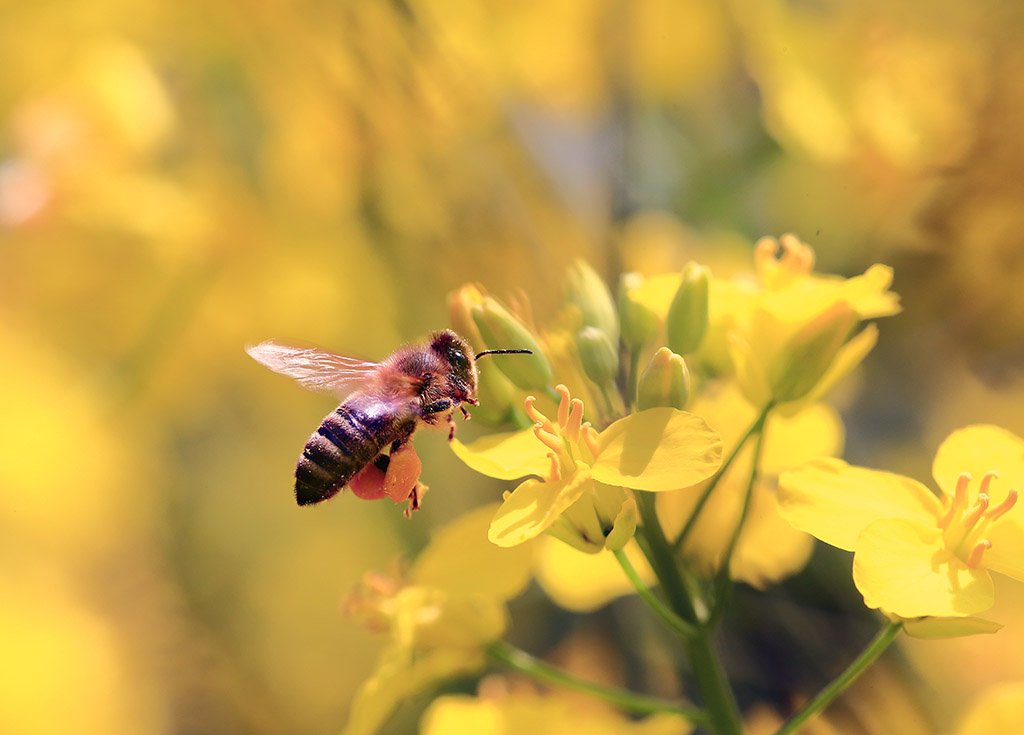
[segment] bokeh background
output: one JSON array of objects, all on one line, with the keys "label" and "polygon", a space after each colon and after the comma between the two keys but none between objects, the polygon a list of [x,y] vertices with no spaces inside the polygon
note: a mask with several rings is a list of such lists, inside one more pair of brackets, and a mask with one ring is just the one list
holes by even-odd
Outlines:
[{"label": "bokeh background", "polygon": [[[457,464],[438,435],[417,440],[432,493],[412,522],[393,507],[344,496],[315,509],[296,509],[291,490],[294,462],[306,437],[334,404],[256,366],[242,346],[273,336],[375,359],[447,322],[446,293],[473,280],[500,296],[526,293],[540,322],[552,316],[566,264],[582,255],[613,284],[621,271],[673,271],[694,256],[725,272],[745,264],[757,236],[793,231],[816,248],[821,269],[851,275],[874,262],[893,264],[906,311],[883,325],[880,345],[857,380],[837,398],[848,424],[848,459],[927,478],[934,448],[952,428],[989,421],[1024,435],[1024,84],[1024,6],[1014,2],[939,0],[552,0],[544,3],[479,0],[92,2],[8,0],[0,6],[0,583],[0,731],[7,733],[335,733],[381,643],[340,613],[340,601],[361,576],[421,547],[432,528],[505,489]],[[867,628],[843,557],[821,551],[807,574],[776,597],[740,596],[756,611],[737,632],[761,655],[730,662],[747,696],[772,693],[757,677],[774,666],[808,691],[844,661],[811,660],[863,642]],[[909,645],[858,695],[873,714],[856,727],[899,716],[927,731],[951,719],[988,684],[1023,677],[1024,608],[1020,585],[1003,584],[992,617],[1010,625],[996,637]],[[557,649],[597,679],[617,668],[600,632],[630,620],[626,602],[583,618],[568,618],[533,591],[517,617],[518,635],[538,652]],[[771,641],[816,621],[816,645],[787,670]],[[394,724],[395,733],[413,729],[418,705],[412,702]]]}]

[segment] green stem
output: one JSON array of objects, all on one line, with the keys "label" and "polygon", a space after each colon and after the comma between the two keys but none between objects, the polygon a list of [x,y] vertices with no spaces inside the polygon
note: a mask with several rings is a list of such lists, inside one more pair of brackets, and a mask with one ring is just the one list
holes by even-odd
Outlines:
[{"label": "green stem", "polygon": [[655,614],[673,630],[685,638],[689,638],[696,634],[696,627],[684,620],[676,614],[656,596],[641,578],[633,566],[624,550],[620,549],[614,552],[615,556],[626,575],[634,586],[638,594],[647,604]]},{"label": "green stem", "polygon": [[487,652],[495,660],[507,667],[541,681],[585,692],[610,703],[625,711],[637,714],[670,713],[679,714],[694,724],[701,724],[707,721],[706,715],[699,709],[689,703],[681,701],[671,701],[639,694],[626,690],[607,686],[587,681],[548,663],[504,641],[496,641],[488,647]]},{"label": "green stem", "polygon": [[822,711],[850,686],[870,666],[875,662],[894,640],[902,625],[900,622],[888,622],[879,632],[860,655],[835,679],[777,730],[775,735],[786,735],[797,732],[804,723]]},{"label": "green stem", "polygon": [[[713,646],[710,630],[698,624],[696,634],[684,641],[686,652],[705,706],[711,731],[719,735],[742,735],[742,724],[738,705]],[[689,597],[677,566],[673,550],[657,517],[654,494],[640,491],[637,495],[638,505],[643,523],[641,531],[646,541],[645,545],[649,560],[670,605],[677,614],[688,622],[703,623],[698,618],[694,601]]]},{"label": "green stem", "polygon": [[749,439],[756,433],[760,433],[766,421],[768,414],[773,406],[770,402],[762,410],[718,470],[702,493],[682,530],[673,542],[673,548],[677,551],[681,549],[686,539],[693,529],[704,506]]},{"label": "green stem", "polygon": [[[762,419],[757,426],[757,436],[751,465],[751,469],[739,517],[733,530],[715,578],[715,590],[713,606],[709,618],[708,625],[713,626],[724,609],[729,587],[731,561],[737,546],[751,506],[754,489],[759,476],[760,463],[765,437],[763,429],[765,421]],[[761,415],[767,418],[767,410]]]},{"label": "green stem", "polygon": [[641,348],[630,348],[628,360],[628,371],[625,382],[625,394],[624,399],[626,412],[630,412],[636,403],[637,393],[637,384],[639,376],[639,364],[641,353]]}]

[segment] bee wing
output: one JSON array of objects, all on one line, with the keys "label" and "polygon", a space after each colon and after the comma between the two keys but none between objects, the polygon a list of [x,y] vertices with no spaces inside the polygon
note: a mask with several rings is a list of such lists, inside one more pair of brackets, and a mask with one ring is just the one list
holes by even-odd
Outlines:
[{"label": "bee wing", "polygon": [[256,345],[246,347],[246,352],[258,362],[273,371],[292,378],[303,387],[309,390],[335,392],[346,392],[371,379],[380,367],[380,363],[364,361],[312,348],[300,348],[282,345],[269,340]]}]

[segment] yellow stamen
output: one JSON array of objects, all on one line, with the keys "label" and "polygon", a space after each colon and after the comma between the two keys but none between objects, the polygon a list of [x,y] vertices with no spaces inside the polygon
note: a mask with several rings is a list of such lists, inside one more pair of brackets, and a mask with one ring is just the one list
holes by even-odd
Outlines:
[{"label": "yellow stamen", "polygon": [[559,393],[561,397],[558,408],[558,423],[560,427],[565,428],[569,415],[570,394],[568,388],[562,384],[558,384],[555,389]]},{"label": "yellow stamen", "polygon": [[967,529],[972,528],[981,518],[985,513],[989,506],[989,497],[985,494],[979,493],[978,499],[976,505],[972,507],[969,514],[965,516],[962,522]]},{"label": "yellow stamen", "polygon": [[554,433],[554,427],[550,420],[545,415],[535,408],[536,398],[531,395],[526,397],[525,402],[525,410],[529,418],[546,431]]},{"label": "yellow stamen", "polygon": [[991,508],[986,512],[985,517],[991,521],[996,519],[1008,512],[1016,503],[1018,498],[1018,494],[1016,490],[1010,490],[1003,502],[996,506]]},{"label": "yellow stamen", "polygon": [[578,441],[580,436],[584,405],[580,399],[573,399],[570,404],[571,408],[566,424],[564,426],[566,435],[570,441]]},{"label": "yellow stamen", "polygon": [[964,472],[958,477],[953,498],[946,498],[949,502],[949,508],[939,521],[938,526],[941,528],[947,528],[958,511],[962,510],[966,504],[967,494],[967,487],[972,478],[971,474]]},{"label": "yellow stamen", "polygon": [[559,455],[564,449],[564,443],[560,436],[546,431],[541,425],[537,424],[533,428],[533,432],[537,438],[546,446]]},{"label": "yellow stamen", "polygon": [[558,482],[561,478],[560,464],[557,455],[552,452],[547,455],[551,462],[551,465],[548,478],[548,482]]},{"label": "yellow stamen", "polygon": [[581,430],[582,437],[587,447],[590,451],[593,457],[596,458],[599,453],[599,446],[597,440],[598,435],[589,422],[582,425]]},{"label": "yellow stamen", "polygon": [[973,547],[966,563],[969,568],[976,568],[980,565],[982,557],[985,551],[991,548],[993,543],[986,539],[980,541]]},{"label": "yellow stamen", "polygon": [[994,471],[988,471],[983,477],[980,484],[979,493],[983,493],[988,494],[991,481],[998,478],[999,476],[998,472]]}]

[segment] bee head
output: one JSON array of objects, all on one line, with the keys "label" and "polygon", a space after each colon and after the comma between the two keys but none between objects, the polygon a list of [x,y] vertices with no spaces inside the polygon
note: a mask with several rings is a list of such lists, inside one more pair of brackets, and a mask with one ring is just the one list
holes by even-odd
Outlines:
[{"label": "bee head", "polygon": [[473,353],[467,341],[453,331],[445,329],[432,335],[429,345],[430,349],[444,359],[450,367],[449,379],[454,390],[463,395],[459,399],[469,403],[474,404],[476,400],[477,382],[477,375]]}]

